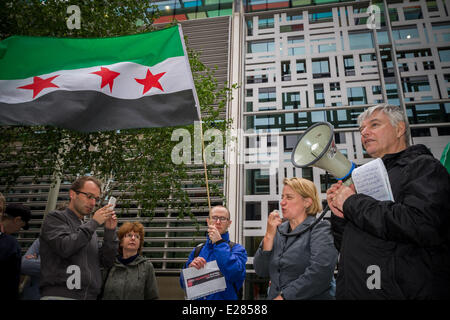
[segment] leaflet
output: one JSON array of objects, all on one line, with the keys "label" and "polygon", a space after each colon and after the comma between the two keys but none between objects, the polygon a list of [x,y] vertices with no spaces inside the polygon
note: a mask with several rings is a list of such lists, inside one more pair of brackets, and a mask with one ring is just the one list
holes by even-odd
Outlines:
[{"label": "leaflet", "polygon": [[377,158],[359,167],[354,169],[352,173],[352,179],[355,186],[356,192],[368,195],[379,201],[394,201],[390,183],[387,171],[381,159]]},{"label": "leaflet", "polygon": [[187,268],[182,270],[183,274],[186,291],[186,298],[189,300],[197,299],[214,293],[224,291],[226,288],[226,284],[225,279],[223,275],[218,267],[216,259],[212,261],[207,263],[205,267],[200,269],[197,269],[193,267]]}]

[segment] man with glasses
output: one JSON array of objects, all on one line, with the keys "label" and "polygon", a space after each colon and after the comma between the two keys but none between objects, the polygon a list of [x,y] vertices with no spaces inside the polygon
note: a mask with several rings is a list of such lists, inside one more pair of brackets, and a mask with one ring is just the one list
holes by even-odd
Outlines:
[{"label": "man with glasses", "polygon": [[[216,260],[218,266],[226,281],[226,290],[200,298],[204,300],[235,300],[239,298],[241,289],[245,278],[245,267],[247,259],[247,253],[244,247],[241,245],[230,241],[229,236],[228,229],[232,222],[230,219],[230,213],[226,207],[218,205],[212,208],[207,219],[208,229],[208,240],[194,249],[189,256],[184,268],[191,267],[198,269],[204,268],[207,263]],[[184,288],[184,280],[181,273],[180,280],[182,288]]]},{"label": "man with glasses", "polygon": [[[100,200],[101,184],[95,177],[85,176],[76,180],[69,189],[70,201],[68,206],[65,210],[49,212],[46,216],[42,226],[40,238],[41,268],[41,295],[43,300],[60,299],[76,299],[91,300],[96,299],[101,290],[102,285],[101,268],[108,268],[113,265],[118,248],[118,242],[116,233],[117,219],[111,205],[107,205],[95,211],[91,219],[85,222],[85,217],[91,214]],[[95,230],[104,224],[103,244],[101,247]]]}]

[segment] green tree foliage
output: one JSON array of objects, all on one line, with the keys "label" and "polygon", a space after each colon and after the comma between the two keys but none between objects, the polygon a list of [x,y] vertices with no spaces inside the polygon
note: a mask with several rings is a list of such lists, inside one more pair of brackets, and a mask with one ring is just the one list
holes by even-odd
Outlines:
[{"label": "green tree foliage", "polygon": [[[188,195],[183,189],[185,181],[195,179],[198,185],[205,186],[205,181],[203,173],[192,175],[185,164],[176,165],[171,162],[171,151],[178,141],[171,141],[172,131],[177,128],[152,128],[90,133],[80,133],[48,126],[23,127],[19,126],[0,127],[0,185],[6,185],[5,193],[14,185],[19,176],[31,176],[36,177],[50,176],[66,181],[71,181],[78,175],[91,174],[105,181],[110,181],[109,190],[119,190],[121,194],[120,199],[122,208],[140,208],[142,215],[153,216],[156,208],[175,209],[180,217],[190,213],[190,203]],[[152,30],[152,21],[158,15],[150,1],[139,0],[129,1],[112,0],[106,1],[94,0],[74,1],[14,0],[0,3],[0,38],[15,34],[39,36],[76,37],[100,37],[125,35]],[[228,123],[217,119],[220,111],[224,109],[230,93],[230,88],[224,87],[220,88],[214,77],[214,71],[207,68],[200,60],[198,53],[188,49],[188,53],[204,121],[203,130],[213,127],[224,132]],[[66,12],[69,5],[78,5],[81,12],[81,28],[70,30],[65,23],[70,15]],[[194,143],[194,125],[184,127],[191,132],[192,144]],[[221,195],[216,185],[212,190],[212,195]],[[224,168],[219,166],[207,168],[213,170]]]}]

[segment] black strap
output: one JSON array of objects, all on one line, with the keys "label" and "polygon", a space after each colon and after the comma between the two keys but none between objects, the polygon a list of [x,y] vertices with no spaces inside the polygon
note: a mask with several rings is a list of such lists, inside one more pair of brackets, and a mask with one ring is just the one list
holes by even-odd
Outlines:
[{"label": "black strap", "polygon": [[[201,250],[206,243],[202,243],[202,244],[197,246],[194,251],[194,258],[198,257],[200,253]],[[230,241],[229,242],[230,250],[232,249],[235,244],[234,242]]]}]

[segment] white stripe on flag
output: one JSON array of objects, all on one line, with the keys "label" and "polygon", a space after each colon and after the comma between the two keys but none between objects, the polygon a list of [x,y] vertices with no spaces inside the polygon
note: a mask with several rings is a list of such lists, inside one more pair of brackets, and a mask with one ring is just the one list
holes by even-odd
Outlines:
[{"label": "white stripe on flag", "polygon": [[[101,92],[107,95],[121,99],[135,99],[156,94],[165,94],[172,93],[183,90],[192,89],[192,81],[189,66],[187,66],[185,57],[172,57],[154,66],[150,67],[130,62],[122,62],[110,65],[99,66],[72,70],[62,70],[55,72],[38,76],[43,79],[58,75],[52,82],[60,88],[46,88],[36,95],[36,99],[46,94],[57,90],[78,91],[84,90]],[[25,86],[33,83],[33,77],[30,78],[17,80],[0,80],[0,102],[13,104],[18,103],[28,102],[33,100],[33,90],[16,88]],[[135,78],[140,79],[146,78],[148,68],[153,75],[165,72],[165,74],[158,80],[164,91],[154,87],[152,88],[143,95],[144,86],[136,81]],[[110,88],[108,84],[101,89],[102,77],[91,72],[100,71],[100,67],[105,67],[112,71],[118,72],[121,74],[114,79],[112,94]]]}]

